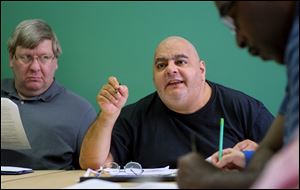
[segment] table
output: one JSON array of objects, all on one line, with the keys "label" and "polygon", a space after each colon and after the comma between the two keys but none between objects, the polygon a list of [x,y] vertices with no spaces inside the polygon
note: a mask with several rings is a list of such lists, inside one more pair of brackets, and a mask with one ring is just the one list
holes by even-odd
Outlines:
[{"label": "table", "polygon": [[[85,173],[85,170],[36,170],[32,173],[19,175],[1,175],[1,189],[43,189],[60,188],[64,188],[75,184],[79,182],[79,178]],[[133,187],[137,184],[136,183],[128,182],[121,182],[123,183],[118,183],[123,187]],[[173,181],[175,182],[164,182],[166,183],[170,183],[174,184],[177,182]]]},{"label": "table", "polygon": [[83,170],[68,170],[70,171],[64,170],[37,170],[32,173],[19,175],[1,175],[1,189],[12,188],[25,189],[36,188],[40,189],[47,188],[62,188],[67,186],[72,185],[78,182],[80,176],[82,176],[85,171]]}]

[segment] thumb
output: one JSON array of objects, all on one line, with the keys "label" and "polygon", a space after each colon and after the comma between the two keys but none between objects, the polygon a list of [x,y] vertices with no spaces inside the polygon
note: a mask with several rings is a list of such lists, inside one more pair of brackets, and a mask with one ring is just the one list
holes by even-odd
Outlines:
[{"label": "thumb", "polygon": [[128,91],[128,87],[125,85],[120,85],[118,89],[120,94],[124,97],[127,98],[129,93]]}]

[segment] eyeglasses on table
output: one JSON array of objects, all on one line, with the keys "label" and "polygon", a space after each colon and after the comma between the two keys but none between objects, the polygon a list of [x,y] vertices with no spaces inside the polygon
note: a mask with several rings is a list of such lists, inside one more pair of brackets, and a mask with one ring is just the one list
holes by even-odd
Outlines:
[{"label": "eyeglasses on table", "polygon": [[137,162],[129,162],[125,165],[123,169],[121,169],[121,166],[115,162],[109,162],[101,166],[99,170],[94,170],[90,168],[88,168],[84,175],[84,177],[90,177],[95,176],[93,177],[106,176],[113,176],[123,174],[121,173],[128,175],[133,175],[138,176],[142,174],[144,170],[143,169],[141,165]]}]

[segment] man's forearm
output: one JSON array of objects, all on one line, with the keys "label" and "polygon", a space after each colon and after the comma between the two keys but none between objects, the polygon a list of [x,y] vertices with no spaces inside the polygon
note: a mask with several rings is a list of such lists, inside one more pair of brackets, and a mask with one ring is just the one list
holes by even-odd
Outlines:
[{"label": "man's forearm", "polygon": [[261,171],[264,167],[266,163],[282,146],[283,144],[283,128],[284,120],[283,116],[278,115],[275,119],[272,124],[268,132],[261,143],[260,142],[259,146],[250,162],[249,167],[248,165],[248,170],[253,171]]},{"label": "man's forearm", "polygon": [[100,113],[100,114],[90,128],[85,136],[85,137],[82,144],[80,156],[80,164],[83,169],[90,168],[98,169],[108,158],[110,148],[112,131],[114,125],[117,118],[117,116],[115,117],[110,115],[108,116],[102,113]]}]

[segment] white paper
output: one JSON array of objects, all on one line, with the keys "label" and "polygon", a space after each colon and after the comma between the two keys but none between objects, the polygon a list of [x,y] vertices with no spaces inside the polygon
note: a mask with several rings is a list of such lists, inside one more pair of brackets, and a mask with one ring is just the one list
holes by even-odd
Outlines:
[{"label": "white paper", "polygon": [[206,161],[210,163],[212,162],[212,156],[211,156],[207,158],[206,157]]},{"label": "white paper", "polygon": [[145,182],[129,188],[125,188],[128,189],[178,189],[177,183],[175,181],[173,182]]},{"label": "white paper", "polygon": [[90,179],[77,184],[66,187],[63,189],[121,189],[121,185],[117,183],[107,181],[98,179]]},{"label": "white paper", "polygon": [[90,179],[77,184],[66,187],[65,189],[178,189],[178,187],[175,181],[173,182],[147,182],[139,183],[129,187],[123,187],[119,184],[115,182],[111,182],[99,179]]},{"label": "white paper", "polygon": [[[177,169],[169,169],[169,166],[165,166],[167,167],[159,168],[155,168],[143,169],[143,174],[142,172],[141,176],[152,176],[156,177],[161,176],[174,176],[172,175],[176,176],[177,172]],[[121,176],[125,176],[127,175],[132,176],[133,174],[128,173],[128,174],[122,169],[117,175]]]},{"label": "white paper", "polygon": [[8,98],[2,98],[1,96],[1,149],[15,149],[13,150],[22,149],[31,149],[31,147],[28,140],[22,124],[19,112],[18,106]]},{"label": "white paper", "polygon": [[15,172],[28,171],[32,171],[32,169],[30,168],[19,167],[7,166],[1,166],[1,171],[11,172]]}]

